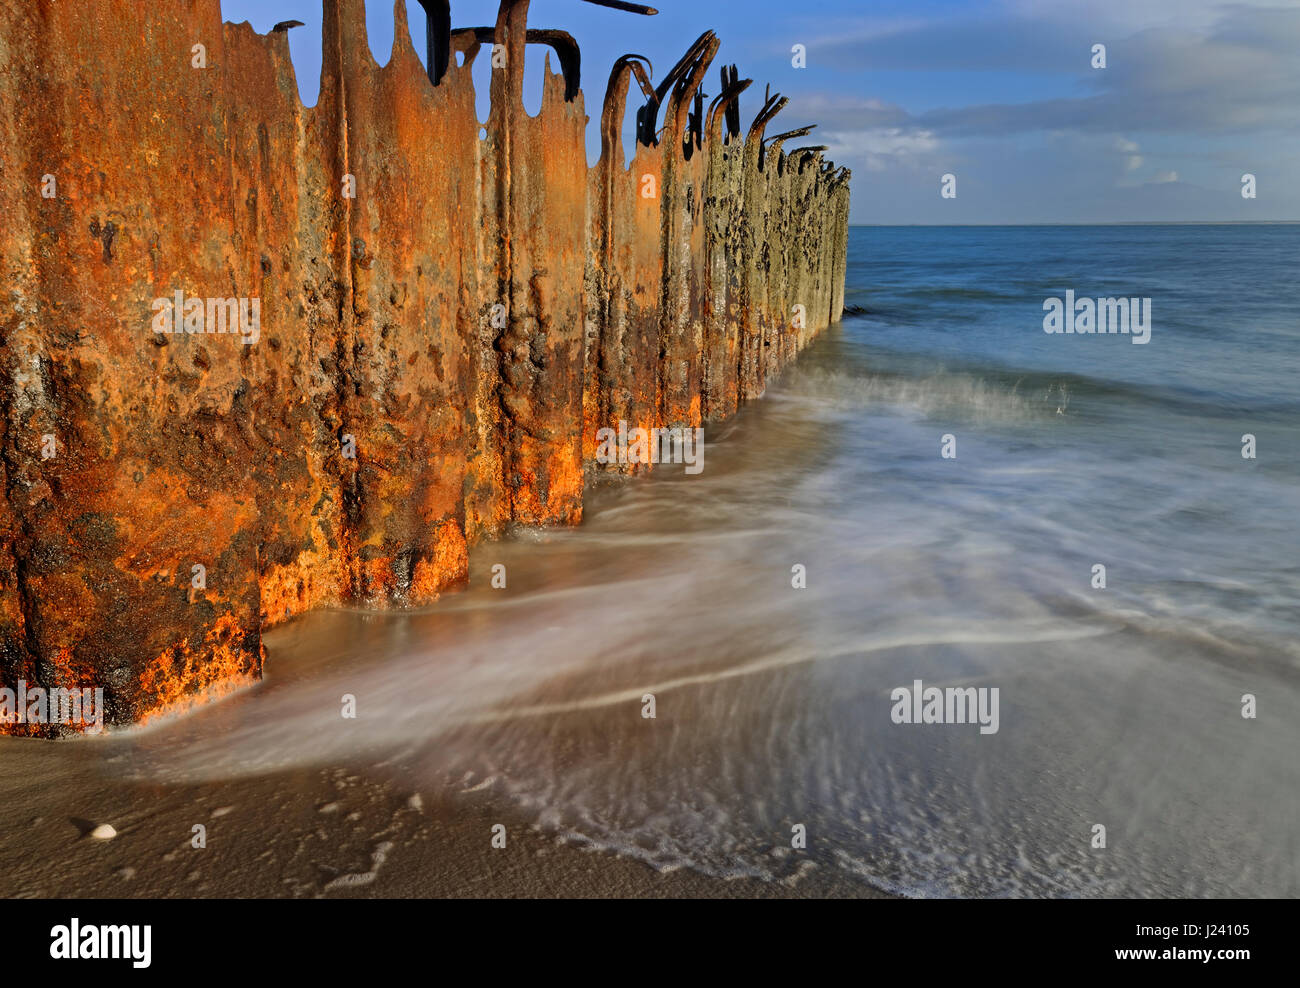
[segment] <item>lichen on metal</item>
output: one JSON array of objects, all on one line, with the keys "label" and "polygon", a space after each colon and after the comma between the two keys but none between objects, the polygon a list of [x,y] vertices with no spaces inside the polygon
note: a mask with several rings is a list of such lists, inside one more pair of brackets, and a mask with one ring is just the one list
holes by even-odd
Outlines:
[{"label": "lichen on metal", "polygon": [[[595,462],[595,435],[602,427],[694,427],[731,415],[842,310],[850,176],[809,151],[782,153],[783,133],[763,148],[764,129],[785,103],[772,96],[743,137],[738,102],[751,81],[726,68],[716,98],[701,90],[719,41],[706,31],[656,86],[647,60],[629,54],[614,65],[600,112],[601,159],[588,168],[577,47],[562,31],[528,31],[526,0],[504,0],[489,39],[505,57],[493,60],[490,119],[478,121],[470,69],[482,33],[453,31],[450,4],[429,0],[429,69],[412,48],[403,0],[396,2],[393,58],[381,68],[369,54],[363,0],[325,0],[320,99],[309,109],[300,102],[284,22],[267,35],[222,20],[218,0],[165,4],[0,0],[0,204],[6,215],[0,246],[6,290],[0,301],[0,476],[0,688],[103,687],[109,724],[135,724],[233,691],[262,675],[264,629],[314,608],[344,603],[377,607],[424,605],[467,583],[469,547],[517,525],[577,524],[586,482],[596,471],[634,469]],[[546,72],[539,115],[523,110],[523,65],[529,41],[558,46],[564,76]],[[257,301],[258,331],[205,331],[204,313],[247,313]],[[630,90],[640,106],[630,166],[620,133]],[[60,726],[7,723],[0,732],[51,735]]]}]

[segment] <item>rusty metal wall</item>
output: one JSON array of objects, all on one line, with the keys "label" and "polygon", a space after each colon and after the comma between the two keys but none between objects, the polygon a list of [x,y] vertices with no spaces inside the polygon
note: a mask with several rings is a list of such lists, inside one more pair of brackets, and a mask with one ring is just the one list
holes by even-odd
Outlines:
[{"label": "rusty metal wall", "polygon": [[[850,177],[812,150],[787,153],[763,132],[782,101],[772,98],[746,135],[728,112],[748,83],[733,80],[710,106],[696,98],[719,46],[710,32],[651,90],[654,116],[628,168],[620,133],[630,85],[641,101],[648,72],[632,57],[614,66],[602,103],[602,160],[586,166],[584,95],[548,68],[539,116],[522,108],[523,63],[560,32],[527,34],[528,0],[505,0],[492,30],[452,35],[464,57],[434,86],[411,45],[403,1],[396,3],[394,58],[381,69],[370,55],[362,0],[325,0],[322,86],[316,107],[302,107],[284,33],[221,23],[219,1],[0,0],[0,255],[5,289],[0,299],[0,480],[0,687],[104,686],[110,724],[136,723],[213,698],[258,678],[264,659],[261,630],[314,607],[348,601],[377,607],[427,603],[468,580],[468,546],[512,524],[576,524],[600,427],[694,426],[730,415],[842,310]],[[259,298],[262,324],[255,344],[231,334],[156,333],[154,299]],[[490,120],[478,122],[470,66],[497,51]],[[53,734],[52,729],[0,722],[0,733]]]}]

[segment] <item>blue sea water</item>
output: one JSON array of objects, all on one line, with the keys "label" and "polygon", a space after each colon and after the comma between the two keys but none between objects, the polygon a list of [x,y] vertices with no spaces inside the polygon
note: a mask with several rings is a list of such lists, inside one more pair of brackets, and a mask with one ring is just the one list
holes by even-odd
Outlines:
[{"label": "blue sea water", "polygon": [[[966,449],[955,463],[959,482],[1030,474],[996,489],[1034,514],[1033,523],[1059,530],[1061,552],[1074,545],[1129,573],[1109,588],[1113,594],[1144,594],[1143,606],[1156,609],[1155,588],[1182,579],[1172,600],[1183,614],[1194,596],[1210,617],[1249,635],[1274,635],[1284,665],[1300,657],[1295,638],[1300,567],[1300,444],[1300,225],[1164,225],[1158,226],[943,228],[859,228],[851,239],[847,300],[864,312],[846,319],[839,343],[881,392],[897,391],[927,422],[975,441],[980,459],[966,472]],[[1148,344],[1123,335],[1062,335],[1043,332],[1043,301],[1069,289],[1079,297],[1138,296],[1152,299],[1153,324]],[[1255,459],[1242,457],[1245,435],[1254,436]]]}]

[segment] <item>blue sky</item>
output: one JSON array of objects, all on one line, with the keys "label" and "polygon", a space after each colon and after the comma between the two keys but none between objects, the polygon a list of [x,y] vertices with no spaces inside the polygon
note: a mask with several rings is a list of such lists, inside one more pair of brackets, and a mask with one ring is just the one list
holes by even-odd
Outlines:
[{"label": "blue sky", "polygon": [[[1300,0],[1224,3],[1208,0],[821,0],[653,0],[662,12],[650,19],[569,0],[532,0],[530,24],[568,30],[581,44],[588,114],[597,114],[611,62],[629,51],[648,56],[662,75],[702,30],[713,28],[723,41],[717,64],[735,62],[759,92],[743,108],[752,116],[768,83],[792,100],[769,132],[817,122],[811,143],[830,144],[829,157],[854,169],[852,221],[859,223],[1064,223],[1229,220],[1300,220],[1300,39]],[[320,71],[321,0],[223,0],[223,17],[266,31],[278,20],[298,19],[307,25],[290,32],[291,49],[305,103],[315,103]],[[371,46],[379,63],[387,63],[394,33],[391,0],[372,0],[366,5]],[[494,24],[496,0],[452,0],[454,26]],[[416,0],[406,0],[416,51],[424,55],[424,14]],[[536,110],[541,54],[528,63],[530,109]],[[955,174],[957,198],[940,197],[941,176]],[[1245,172],[1256,177],[1257,199],[1240,196]],[[791,66],[791,47],[807,47],[807,69]],[[1093,44],[1106,45],[1106,68],[1091,67]],[[486,86],[480,85],[480,114],[487,113]],[[705,86],[710,96],[717,91],[716,72]]]}]

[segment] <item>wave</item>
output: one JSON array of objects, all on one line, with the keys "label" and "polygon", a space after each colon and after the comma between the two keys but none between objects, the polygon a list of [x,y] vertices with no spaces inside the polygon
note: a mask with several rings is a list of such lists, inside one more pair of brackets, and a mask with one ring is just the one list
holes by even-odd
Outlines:
[{"label": "wave", "polygon": [[1300,401],[1247,400],[1193,388],[1099,377],[1074,371],[1050,371],[960,359],[929,370],[917,365],[934,363],[908,351],[872,346],[869,360],[839,365],[802,363],[787,371],[794,391],[820,390],[833,403],[847,399],[863,404],[882,402],[912,406],[926,413],[960,411],[971,412],[979,420],[1029,420],[1057,416],[1125,417],[1144,411],[1159,411],[1200,419],[1216,419],[1235,414],[1250,414],[1253,421],[1294,425],[1300,412]]}]

